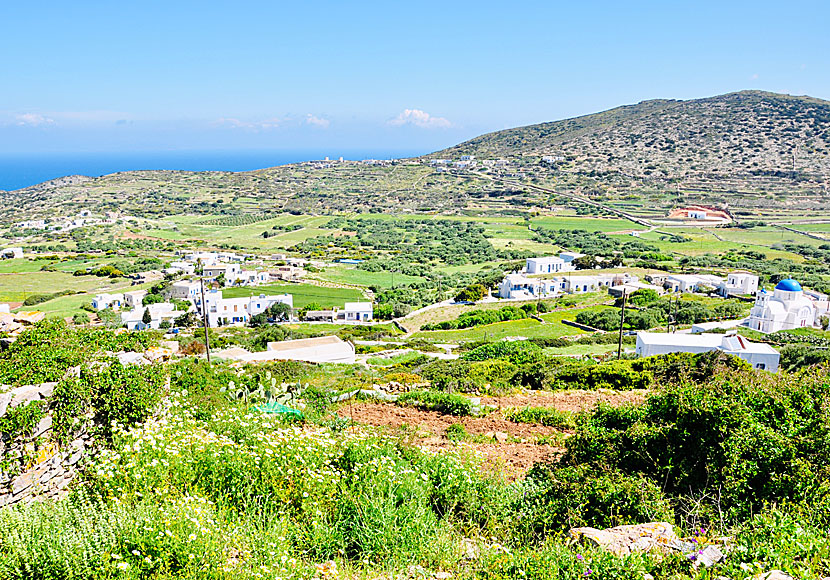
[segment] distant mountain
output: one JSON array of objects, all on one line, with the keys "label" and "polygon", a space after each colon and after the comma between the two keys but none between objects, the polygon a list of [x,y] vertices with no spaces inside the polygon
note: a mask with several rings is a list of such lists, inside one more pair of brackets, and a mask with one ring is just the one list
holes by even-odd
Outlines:
[{"label": "distant mountain", "polygon": [[436,153],[435,157],[455,157],[469,153],[480,158],[542,156],[564,156],[566,166],[582,174],[598,175],[618,173],[632,178],[683,179],[713,174],[728,175],[774,175],[795,170],[803,178],[825,180],[830,174],[830,102],[820,99],[755,91],[742,91],[714,97],[690,100],[650,100],[572,119],[543,123],[489,133]]}]

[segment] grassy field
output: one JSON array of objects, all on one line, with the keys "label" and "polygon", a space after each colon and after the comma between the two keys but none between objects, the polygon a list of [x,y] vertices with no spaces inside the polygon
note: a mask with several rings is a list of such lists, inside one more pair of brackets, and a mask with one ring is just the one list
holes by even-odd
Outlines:
[{"label": "grassy field", "polygon": [[0,301],[15,302],[22,302],[27,297],[33,294],[46,294],[66,290],[80,291],[93,293],[97,290],[108,291],[125,285],[125,280],[114,280],[89,276],[75,277],[70,274],[62,272],[37,272],[10,274],[0,274]]},{"label": "grassy field", "polygon": [[565,309],[545,314],[541,317],[546,323],[541,323],[534,319],[524,319],[479,326],[461,330],[431,331],[418,331],[411,338],[424,339],[436,342],[465,342],[483,340],[499,340],[510,337],[523,337],[527,338],[548,337],[558,337],[585,334],[583,330],[562,323],[562,319],[573,320],[578,312],[585,310],[598,310],[604,306],[590,306],[583,309]]},{"label": "grassy field", "polygon": [[624,219],[612,218],[596,218],[576,216],[548,216],[533,219],[531,224],[535,227],[541,227],[549,229],[580,229],[590,231],[610,232],[628,230],[646,230],[644,226]]},{"label": "grassy field", "polygon": [[223,296],[227,298],[250,296],[257,296],[261,294],[271,295],[287,293],[294,296],[294,308],[301,308],[311,303],[317,303],[324,307],[336,306],[341,307],[348,301],[358,301],[364,298],[360,290],[348,288],[334,288],[324,287],[308,284],[294,284],[286,283],[247,287],[235,287],[223,289]]},{"label": "grassy field", "polygon": [[377,286],[383,288],[390,288],[394,285],[406,284],[423,281],[421,277],[405,275],[398,273],[394,274],[389,272],[371,272],[354,267],[342,264],[337,264],[328,267],[322,272],[312,275],[311,277],[322,280],[336,283],[360,285],[361,286]]}]

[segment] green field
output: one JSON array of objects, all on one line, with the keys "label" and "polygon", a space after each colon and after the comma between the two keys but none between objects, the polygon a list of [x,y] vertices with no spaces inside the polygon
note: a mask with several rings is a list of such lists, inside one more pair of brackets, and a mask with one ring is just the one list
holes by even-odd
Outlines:
[{"label": "green field", "polygon": [[592,306],[582,309],[564,309],[542,315],[541,319],[546,320],[544,324],[530,318],[485,325],[459,330],[421,331],[415,333],[411,338],[418,339],[424,339],[436,342],[465,342],[483,340],[493,341],[511,337],[517,337],[534,338],[547,337],[551,338],[584,334],[583,330],[562,323],[562,319],[573,320],[578,312],[588,310],[592,311],[604,308],[604,306]]},{"label": "green field", "polygon": [[578,229],[590,231],[610,232],[628,230],[646,230],[644,226],[628,220],[616,218],[600,218],[573,216],[550,216],[532,219],[532,225],[535,227],[541,227],[549,229]]},{"label": "green field", "polygon": [[274,284],[250,287],[232,287],[223,289],[223,297],[230,298],[249,296],[257,296],[261,294],[270,295],[289,293],[294,297],[294,308],[301,308],[311,303],[317,303],[324,307],[343,306],[345,302],[365,300],[360,290],[349,288],[334,288],[324,287],[308,284],[297,284],[285,283],[283,284]]},{"label": "green field", "polygon": [[313,278],[336,283],[357,285],[362,286],[377,286],[383,288],[390,288],[394,285],[407,284],[424,281],[420,277],[388,272],[371,272],[354,267],[342,264],[336,264],[330,267],[327,267],[324,271],[313,275]]}]

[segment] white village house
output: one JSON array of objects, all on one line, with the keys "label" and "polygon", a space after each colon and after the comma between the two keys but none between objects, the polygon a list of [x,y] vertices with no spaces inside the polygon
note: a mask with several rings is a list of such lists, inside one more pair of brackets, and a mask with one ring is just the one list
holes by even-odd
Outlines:
[{"label": "white village house", "polygon": [[265,296],[261,295],[252,297],[224,298],[220,290],[213,290],[205,293],[205,307],[201,306],[201,299],[199,299],[200,311],[207,310],[208,326],[213,327],[232,325],[244,325],[250,322],[250,317],[263,312],[276,303],[284,303],[293,309],[293,296],[289,294]]},{"label": "white village house", "polygon": [[773,372],[777,372],[779,365],[780,354],[773,348],[765,343],[752,343],[732,330],[724,334],[689,334],[638,332],[635,351],[638,356],[643,357],[679,352],[694,353],[700,353],[718,350],[738,357],[751,364],[753,368]]},{"label": "white village house", "polygon": [[23,258],[23,251],[22,247],[7,247],[9,248],[0,249],[0,259],[12,259]]},{"label": "white village house", "polygon": [[529,275],[556,273],[573,271],[576,269],[572,262],[575,259],[582,256],[582,254],[566,252],[557,256],[553,256],[530,258],[526,258],[525,272]]},{"label": "white village house", "polygon": [[666,277],[664,287],[673,292],[680,292],[689,293],[696,292],[700,289],[706,287],[714,289],[719,288],[724,281],[721,277],[705,274],[673,274]]},{"label": "white village house", "polygon": [[96,310],[100,310],[109,308],[116,309],[120,309],[124,303],[124,295],[120,293],[116,294],[103,293],[95,296],[92,301],[92,305]]},{"label": "white village house", "polygon": [[722,281],[718,287],[718,293],[725,298],[731,294],[736,295],[753,295],[758,290],[759,280],[758,276],[749,272],[741,271],[737,271],[728,273],[726,282]]}]

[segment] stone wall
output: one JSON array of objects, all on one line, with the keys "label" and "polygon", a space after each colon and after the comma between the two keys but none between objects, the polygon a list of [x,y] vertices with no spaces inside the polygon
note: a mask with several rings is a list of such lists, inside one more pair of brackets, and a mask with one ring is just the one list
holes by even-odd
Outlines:
[{"label": "stone wall", "polygon": [[56,383],[19,387],[0,394],[0,417],[4,417],[10,409],[36,401],[43,401],[46,406],[44,415],[30,435],[10,440],[5,436],[0,448],[3,461],[0,467],[0,506],[5,506],[30,502],[37,499],[59,497],[67,493],[70,484],[91,448],[91,437],[84,431],[78,432],[68,444],[59,447],[52,439],[52,419],[50,402]]}]

